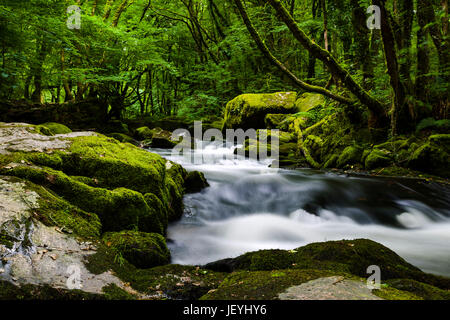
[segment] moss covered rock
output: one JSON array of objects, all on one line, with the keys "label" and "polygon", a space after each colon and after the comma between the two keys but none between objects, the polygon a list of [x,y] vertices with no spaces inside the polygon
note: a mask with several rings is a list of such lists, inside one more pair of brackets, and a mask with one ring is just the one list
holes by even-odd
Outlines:
[{"label": "moss covered rock", "polygon": [[365,159],[365,168],[369,170],[388,166],[392,163],[392,161],[388,153],[381,150],[376,149],[369,153]]},{"label": "moss covered rock", "polygon": [[153,136],[153,132],[150,128],[146,127],[141,127],[137,129],[136,129],[134,135],[136,139],[141,141],[149,139],[150,140],[151,140]]},{"label": "moss covered rock", "polygon": [[185,184],[186,192],[189,193],[194,193],[199,192],[209,186],[209,184],[206,179],[203,173],[202,173],[198,171],[193,171],[188,173],[186,178],[185,180]]},{"label": "moss covered rock", "polygon": [[265,128],[265,123],[264,121],[267,114],[284,114],[295,113],[296,92],[279,92],[279,93],[269,94],[247,94],[241,95],[230,101],[226,106],[224,118],[224,129],[239,129],[237,128],[248,129],[252,128],[259,129]]},{"label": "moss covered rock", "polygon": [[408,165],[411,168],[445,177],[450,177],[450,168],[448,164],[450,163],[450,134],[441,134],[437,135],[433,135],[429,137],[427,142],[414,151],[409,160]]},{"label": "moss covered rock", "polygon": [[338,168],[342,168],[346,166],[347,165],[352,165],[360,163],[363,151],[363,149],[359,147],[355,146],[347,146],[349,147],[345,148],[339,157],[336,163]]},{"label": "moss covered rock", "polygon": [[46,187],[56,193],[75,206],[83,210],[97,214],[100,218],[102,222],[102,229],[105,231],[119,231],[125,229],[130,229],[137,227],[141,230],[148,232],[164,233],[163,226],[156,212],[148,206],[142,194],[132,190],[121,188],[110,190],[102,188],[96,188],[89,186],[71,178],[62,172],[49,168],[18,164],[11,164],[10,167],[3,169],[5,174],[16,176]]},{"label": "moss covered rock", "polygon": [[394,279],[399,278],[412,279],[441,288],[450,288],[450,279],[425,273],[407,262],[387,247],[373,241],[365,239],[334,241],[310,244],[290,251],[280,250],[263,250],[256,252],[250,252],[236,258],[221,260],[208,264],[204,267],[215,271],[230,272],[241,270],[260,271],[258,270],[303,269],[328,270],[335,272],[342,272],[366,278],[368,266],[376,265],[380,267],[383,279]]},{"label": "moss covered rock", "polygon": [[170,262],[170,252],[166,245],[164,237],[158,234],[133,231],[121,231],[123,232],[111,233],[106,233],[103,237],[103,242],[117,252],[117,254],[124,258],[129,262],[138,268],[144,269],[167,264]]},{"label": "moss covered rock", "polygon": [[304,93],[299,97],[295,103],[296,108],[298,113],[299,112],[307,112],[315,108],[321,107],[325,104],[325,100],[324,96],[320,94],[308,93]]}]

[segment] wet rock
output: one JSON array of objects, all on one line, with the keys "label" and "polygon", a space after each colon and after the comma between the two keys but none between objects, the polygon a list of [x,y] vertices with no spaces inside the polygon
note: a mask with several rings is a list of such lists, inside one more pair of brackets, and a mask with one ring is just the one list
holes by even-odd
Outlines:
[{"label": "wet rock", "polygon": [[185,180],[185,184],[186,192],[189,193],[194,193],[199,192],[204,189],[208,187],[209,185],[203,173],[197,171],[193,171],[188,173],[186,178]]}]

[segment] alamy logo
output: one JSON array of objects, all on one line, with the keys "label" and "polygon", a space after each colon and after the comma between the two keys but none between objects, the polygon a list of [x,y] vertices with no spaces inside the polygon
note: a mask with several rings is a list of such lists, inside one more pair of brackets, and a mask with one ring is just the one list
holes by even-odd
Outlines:
[{"label": "alamy logo", "polygon": [[77,29],[77,30],[81,29],[81,8],[78,6],[74,5],[67,7],[67,12],[69,16],[67,20],[67,26],[70,30]]},{"label": "alamy logo", "polygon": [[378,289],[378,291],[381,287],[381,270],[379,266],[375,265],[372,265],[368,267],[366,272],[367,274],[371,274],[367,279],[367,287],[371,290]]},{"label": "alamy logo", "polygon": [[67,269],[66,273],[70,275],[69,276],[66,282],[66,284],[69,290],[80,289],[82,288],[81,281],[81,270],[79,266],[77,265],[70,265]]},{"label": "alamy logo", "polygon": [[367,21],[367,27],[371,30],[377,29],[381,29],[381,10],[379,6],[375,5],[372,5],[368,7],[367,12],[370,16]]}]

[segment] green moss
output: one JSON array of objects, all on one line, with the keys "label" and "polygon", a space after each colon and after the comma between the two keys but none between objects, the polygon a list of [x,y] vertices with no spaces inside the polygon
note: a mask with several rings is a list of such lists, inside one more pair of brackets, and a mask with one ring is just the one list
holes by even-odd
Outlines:
[{"label": "green moss", "polygon": [[295,103],[295,107],[297,108],[297,112],[307,112],[315,108],[321,107],[325,104],[325,100],[324,96],[320,94],[308,93],[304,93]]},{"label": "green moss", "polygon": [[160,197],[164,191],[165,160],[158,155],[151,153],[129,144],[120,143],[113,139],[109,139],[103,136],[94,136],[90,137],[84,137],[74,138],[71,147],[69,148],[70,154],[63,154],[64,164],[64,171],[71,175],[85,176],[96,178],[104,184],[104,187],[111,189],[122,187],[143,193],[153,193]]},{"label": "green moss", "polygon": [[400,290],[410,292],[415,295],[425,300],[450,300],[450,290],[443,290],[433,286],[413,280],[409,279],[392,279],[385,282],[391,287]]},{"label": "green moss", "polygon": [[285,120],[288,119],[289,115],[285,114],[267,114],[264,121],[265,121],[265,127],[268,129],[280,129],[284,128],[283,124],[287,121]]},{"label": "green moss", "polygon": [[62,124],[52,122],[48,122],[40,125],[41,126],[48,128],[52,134],[53,135],[63,134],[67,134],[72,132],[73,131],[66,126]]},{"label": "green moss", "polygon": [[360,163],[363,151],[360,147],[354,146],[350,146],[345,148],[339,157],[337,161],[337,166],[338,168],[342,168],[346,166],[347,165],[352,165]]},{"label": "green moss", "polygon": [[384,286],[384,287],[372,291],[373,294],[385,300],[409,300],[407,301],[414,300],[423,300],[422,298],[416,295],[406,291],[402,291],[388,286]]},{"label": "green moss", "polygon": [[278,295],[283,292],[288,288],[292,286],[299,285],[318,278],[334,275],[332,272],[319,270],[278,270],[276,271],[242,271],[233,273],[224,280],[217,289],[210,292],[202,297],[201,300],[266,300],[277,299]]},{"label": "green moss", "polygon": [[125,134],[121,133],[109,133],[111,134],[107,134],[107,136],[115,139],[120,142],[125,143],[136,144],[137,142],[131,137]]},{"label": "green moss", "polygon": [[430,136],[427,142],[417,149],[413,153],[409,160],[408,165],[411,168],[445,177],[450,177],[450,169],[448,165],[450,161],[450,152],[448,144],[448,138],[450,135],[446,135],[438,135]]},{"label": "green moss", "polygon": [[148,193],[144,195],[144,197],[145,201],[149,207],[154,213],[158,218],[158,219],[162,225],[164,231],[167,229],[169,220],[168,219],[169,216],[168,209],[159,198],[155,195],[151,193]]},{"label": "green moss", "polygon": [[389,166],[389,165],[392,161],[388,154],[387,153],[382,151],[382,150],[375,149],[369,154],[365,160],[365,168],[369,170],[382,167]]},{"label": "green moss", "polygon": [[290,251],[278,250],[265,250],[247,253],[236,258],[222,260],[208,264],[206,267],[212,270],[224,272],[229,272],[237,270],[251,270],[306,269],[329,270],[335,272],[343,272],[362,277],[367,277],[367,268],[372,265],[376,265],[380,267],[383,279],[405,278],[413,279],[442,288],[450,288],[450,279],[424,273],[416,267],[408,263],[389,248],[370,240],[362,239],[334,241],[319,243],[313,243]]},{"label": "green moss", "polygon": [[101,225],[100,220],[96,214],[84,211],[76,207],[42,187],[37,185],[30,187],[31,183],[27,183],[28,188],[38,193],[40,197],[38,200],[38,207],[33,209],[34,214],[36,219],[49,226],[54,225],[59,227],[64,232],[72,233],[83,238],[95,238],[99,236],[101,232]]},{"label": "green moss", "polygon": [[339,155],[335,154],[333,154],[329,156],[324,163],[323,168],[325,168],[326,169],[335,167],[338,159],[339,159]]},{"label": "green moss", "polygon": [[137,129],[136,129],[134,135],[136,139],[141,140],[152,139],[153,137],[153,132],[150,128],[146,127],[141,127]]},{"label": "green moss", "polygon": [[138,268],[144,269],[166,264],[170,263],[170,253],[166,245],[164,237],[158,234],[152,233],[146,233],[134,231],[121,231],[123,232],[111,233],[106,233],[103,237],[103,242],[119,255]]},{"label": "green moss", "polygon": [[174,148],[180,141],[181,143],[181,139],[177,141],[172,139],[172,133],[168,131],[164,130],[160,128],[156,128],[152,130],[153,134],[151,145],[151,147],[155,148],[170,149]]},{"label": "green moss", "polygon": [[186,192],[189,193],[194,193],[199,192],[209,186],[209,185],[203,173],[196,171],[191,171],[193,172],[189,172],[185,180],[185,184]]},{"label": "green moss", "polygon": [[136,296],[127,292],[116,285],[114,284],[109,284],[109,285],[102,288],[103,293],[104,291],[104,296],[106,300],[136,300]]},{"label": "green moss", "polygon": [[48,127],[40,125],[34,127],[34,132],[37,133],[41,135],[49,136],[53,136],[54,134]]},{"label": "green moss", "polygon": [[0,300],[103,300],[106,298],[102,295],[89,293],[78,290],[70,290],[55,288],[45,285],[41,286],[29,284],[19,286],[6,281],[0,281]]},{"label": "green moss", "polygon": [[304,141],[303,145],[308,149],[311,155],[314,159],[318,159],[320,161],[321,156],[322,152],[322,148],[324,143],[322,139],[320,137],[312,135],[308,135]]}]

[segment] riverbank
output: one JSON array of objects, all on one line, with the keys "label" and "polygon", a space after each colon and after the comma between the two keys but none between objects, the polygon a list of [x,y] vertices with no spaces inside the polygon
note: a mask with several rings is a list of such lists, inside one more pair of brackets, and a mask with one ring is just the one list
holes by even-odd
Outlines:
[{"label": "riverbank", "polygon": [[[320,287],[331,277],[348,280],[350,286],[364,283],[363,271],[354,271],[349,253],[345,253],[347,267],[337,267],[338,255],[321,267],[306,265],[290,270],[294,263],[289,256],[291,251],[267,251],[267,261],[278,261],[284,265],[277,266],[261,260],[262,267],[241,267],[237,270],[224,270],[209,266],[170,265],[170,253],[165,245],[168,222],[177,221],[183,214],[183,196],[193,185],[195,193],[207,186],[201,174],[190,174],[179,164],[129,144],[92,132],[76,132],[55,123],[39,126],[1,123],[0,128],[1,150],[0,154],[1,174],[0,195],[2,199],[0,236],[1,257],[1,299],[219,299],[283,298],[290,289],[317,279]],[[401,264],[385,266],[388,270],[400,268],[395,276],[404,280],[397,282],[389,282],[392,277],[383,279],[384,284],[380,291],[373,291],[374,297],[392,299],[446,299],[446,278],[426,274],[402,260]],[[396,254],[378,244],[372,243],[379,252],[378,258]],[[69,289],[67,279],[80,275],[74,291]],[[414,271],[414,275],[401,273],[403,263]],[[318,252],[326,252],[329,243],[318,244]],[[306,261],[306,256],[297,256],[296,261]],[[368,256],[368,263],[377,264],[380,260],[373,260]],[[350,242],[346,246],[352,247],[356,243]],[[355,249],[358,256],[362,253]]]}]

